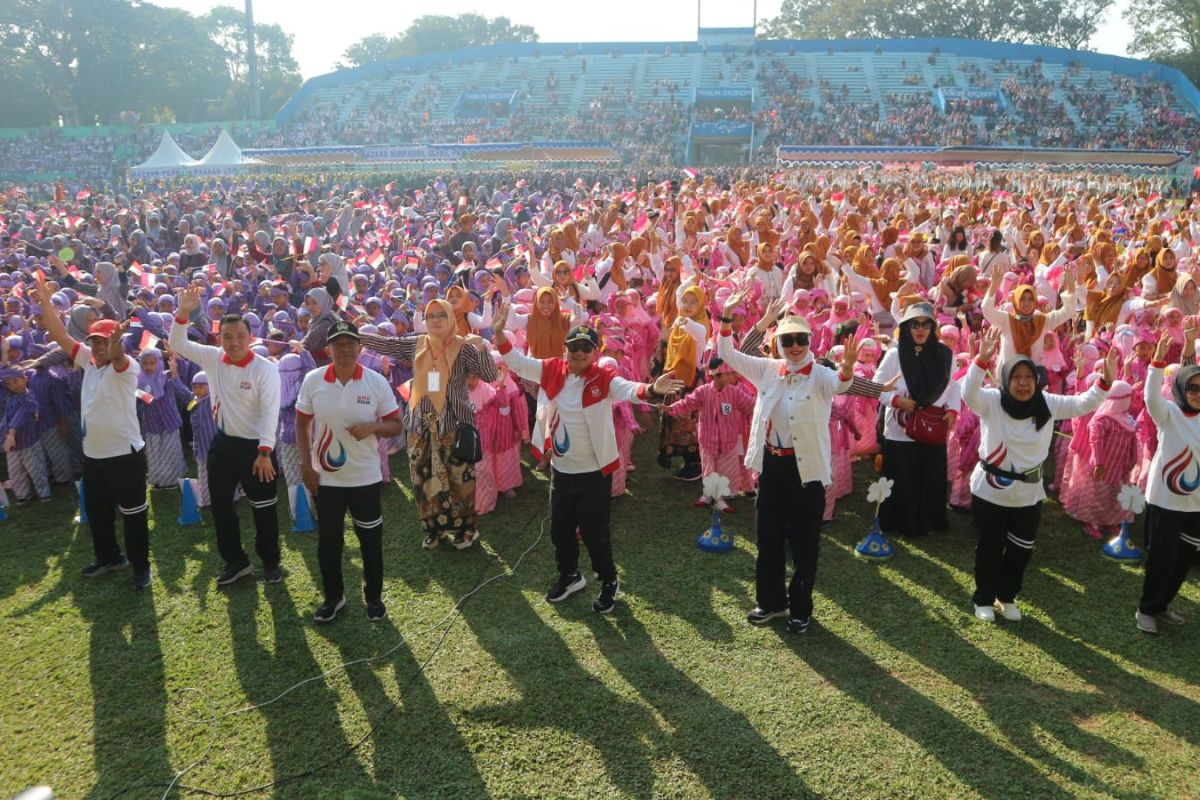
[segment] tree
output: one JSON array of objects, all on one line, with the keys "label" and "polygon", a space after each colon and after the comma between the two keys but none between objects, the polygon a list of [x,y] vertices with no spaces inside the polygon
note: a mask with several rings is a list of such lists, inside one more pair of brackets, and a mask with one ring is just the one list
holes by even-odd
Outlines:
[{"label": "tree", "polygon": [[[220,6],[213,9],[200,20],[223,55],[228,75],[231,82],[219,110],[223,115],[238,117],[249,116],[250,97],[244,11],[228,6]],[[299,68],[292,54],[293,37],[285,32],[278,24],[255,23],[254,28],[262,109],[273,110],[282,106],[301,84]]]},{"label": "tree", "polygon": [[343,54],[344,66],[357,66],[395,58],[505,43],[538,41],[538,35],[532,26],[514,24],[506,17],[486,18],[480,14],[466,13],[456,16],[424,15],[415,19],[410,27],[395,37],[374,34],[349,47]]},{"label": "tree", "polygon": [[1180,59],[1195,59],[1200,52],[1200,0],[1132,0],[1123,15],[1135,34],[1128,47],[1130,53],[1165,62],[1173,62]]},{"label": "tree", "polygon": [[779,15],[763,22],[760,27],[765,38],[830,39],[855,38],[960,38],[1054,45],[1078,49],[1088,43],[1112,0],[984,0],[980,2],[965,0],[810,0],[784,0]]}]

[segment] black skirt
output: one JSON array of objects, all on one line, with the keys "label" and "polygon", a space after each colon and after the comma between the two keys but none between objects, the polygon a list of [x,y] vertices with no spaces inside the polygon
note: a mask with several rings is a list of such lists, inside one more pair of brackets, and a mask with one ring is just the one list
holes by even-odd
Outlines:
[{"label": "black skirt", "polygon": [[902,536],[918,536],[947,528],[947,451],[945,445],[934,445],[883,439],[883,474],[894,481],[890,497],[883,503],[880,512],[880,527],[884,533],[896,533]]}]

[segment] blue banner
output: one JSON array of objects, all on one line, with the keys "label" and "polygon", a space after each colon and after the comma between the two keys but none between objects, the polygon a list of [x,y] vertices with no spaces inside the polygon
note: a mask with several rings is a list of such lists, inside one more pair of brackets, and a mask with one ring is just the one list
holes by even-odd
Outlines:
[{"label": "blue banner", "polygon": [[752,89],[748,87],[714,87],[706,88],[696,87],[694,97],[695,101],[734,100],[743,100],[748,101],[752,100]]}]

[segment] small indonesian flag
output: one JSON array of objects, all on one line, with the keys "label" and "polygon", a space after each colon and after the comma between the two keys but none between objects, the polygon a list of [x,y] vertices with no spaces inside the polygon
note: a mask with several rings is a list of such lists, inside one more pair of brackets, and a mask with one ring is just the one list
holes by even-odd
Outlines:
[{"label": "small indonesian flag", "polygon": [[635,191],[630,190],[624,193],[620,196],[620,200],[627,205],[633,203],[637,199],[637,195]]},{"label": "small indonesian flag", "polygon": [[698,171],[691,167],[684,167],[683,171],[687,177],[691,179],[695,179],[698,175]]},{"label": "small indonesian flag", "polygon": [[381,250],[377,248],[372,252],[368,258],[368,263],[373,267],[377,269],[384,263],[385,257]]},{"label": "small indonesian flag", "polygon": [[219,334],[220,330],[220,320],[216,319],[211,320],[210,326],[210,330],[212,334]]},{"label": "small indonesian flag", "polygon": [[90,190],[85,188],[76,193],[76,200],[81,201],[90,198],[91,194]]},{"label": "small indonesian flag", "polygon": [[135,393],[138,400],[147,404],[153,403],[154,399],[153,395],[149,392],[139,388]]},{"label": "small indonesian flag", "polygon": [[149,331],[143,331],[139,346],[139,350],[143,351],[156,348],[160,340]]},{"label": "small indonesian flag", "polygon": [[646,214],[641,214],[637,220],[634,227],[635,233],[640,234],[647,230],[650,226],[650,220]]},{"label": "small indonesian flag", "polygon": [[305,238],[304,245],[304,252],[305,254],[316,252],[319,244],[317,238],[309,236]]}]

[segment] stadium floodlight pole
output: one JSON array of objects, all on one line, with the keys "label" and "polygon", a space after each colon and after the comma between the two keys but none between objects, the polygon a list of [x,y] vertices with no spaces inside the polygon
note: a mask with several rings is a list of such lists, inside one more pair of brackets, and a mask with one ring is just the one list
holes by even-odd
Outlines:
[{"label": "stadium floodlight pole", "polygon": [[253,9],[253,0],[246,0],[245,5],[247,48],[248,78],[250,92],[251,118],[258,120],[261,116],[261,100],[258,80],[257,59],[254,28]]}]

